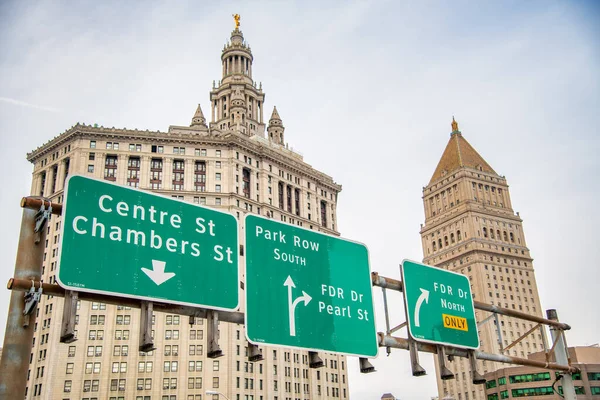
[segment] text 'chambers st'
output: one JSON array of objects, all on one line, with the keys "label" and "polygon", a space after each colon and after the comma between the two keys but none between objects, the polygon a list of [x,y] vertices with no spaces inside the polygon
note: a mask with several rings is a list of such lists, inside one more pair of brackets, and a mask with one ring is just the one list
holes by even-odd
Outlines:
[{"label": "text 'chambers st'", "polygon": [[[183,220],[179,214],[156,209],[153,204],[148,207],[137,204],[131,204],[107,194],[101,194],[96,202],[98,217],[87,217],[83,215],[78,215],[73,218],[72,223],[73,231],[80,235],[89,235],[95,238],[125,243],[135,246],[147,247],[157,250],[165,249],[169,252],[198,257],[205,251],[209,251],[214,261],[224,261],[232,265],[234,249],[217,243],[210,249],[203,249],[199,243],[193,239],[187,239],[171,237],[166,237],[155,229],[146,230],[128,228],[127,223],[149,221],[153,226],[162,227],[169,227],[177,230],[184,229],[183,224],[193,224],[193,231],[198,235],[208,235],[215,237],[219,228],[212,219],[207,220],[202,217],[198,217],[193,220]],[[103,216],[110,217],[118,216],[118,225],[113,222],[104,222]]]}]

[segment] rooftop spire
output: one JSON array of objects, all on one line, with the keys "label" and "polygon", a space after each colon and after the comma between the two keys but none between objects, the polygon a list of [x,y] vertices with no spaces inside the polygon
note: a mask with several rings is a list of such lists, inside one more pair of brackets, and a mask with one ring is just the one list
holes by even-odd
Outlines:
[{"label": "rooftop spire", "polygon": [[285,141],[284,140],[284,131],[285,129],[282,123],[281,117],[280,117],[276,108],[274,106],[272,114],[269,120],[269,124],[267,128],[268,138],[270,140],[277,144],[284,145]]},{"label": "rooftop spire", "polygon": [[274,120],[278,120],[281,121],[281,117],[280,117],[276,108],[276,106],[275,105],[272,114],[270,118],[270,121]]},{"label": "rooftop spire", "polygon": [[202,126],[206,127],[206,121],[202,111],[199,103],[198,106],[193,118],[190,126]]},{"label": "rooftop spire", "polygon": [[453,119],[452,126],[453,132],[433,175],[430,180],[429,185],[442,178],[446,175],[462,168],[467,168],[497,175],[497,174],[492,168],[474,148],[469,143],[458,130],[458,123]]}]

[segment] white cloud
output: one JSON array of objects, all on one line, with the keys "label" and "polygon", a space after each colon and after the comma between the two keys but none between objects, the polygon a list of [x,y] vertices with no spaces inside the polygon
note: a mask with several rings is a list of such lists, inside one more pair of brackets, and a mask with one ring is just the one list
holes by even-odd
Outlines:
[{"label": "white cloud", "polygon": [[56,112],[60,112],[60,110],[56,108],[52,107],[34,104],[14,99],[5,97],[0,97],[0,102],[2,102],[14,105],[26,107],[45,111]]}]

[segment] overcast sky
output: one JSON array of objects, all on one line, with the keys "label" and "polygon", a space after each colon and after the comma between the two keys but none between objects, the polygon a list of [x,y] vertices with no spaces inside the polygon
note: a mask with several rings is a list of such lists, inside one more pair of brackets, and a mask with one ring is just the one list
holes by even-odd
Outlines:
[{"label": "overcast sky", "polygon": [[[78,122],[166,131],[169,125],[189,125],[198,102],[210,116],[209,89],[221,76],[220,53],[233,27],[232,12],[241,14],[241,28],[254,53],[254,79],[264,82],[266,119],[276,104],[285,126],[286,141],[305,156],[305,160],[343,185],[338,207],[338,222],[342,235],[369,245],[373,272],[399,279],[398,264],[405,258],[422,260],[419,226],[424,220],[422,189],[429,181],[449,138],[453,114],[464,136],[499,174],[507,177],[515,212],[519,210],[534,263],[543,309],[557,308],[560,318],[574,327],[567,336],[570,345],[588,345],[600,342],[598,304],[600,247],[595,237],[600,221],[598,210],[600,159],[600,11],[597,3],[549,1],[453,2],[356,1],[240,2],[189,1],[140,2],[1,1],[0,6],[0,155],[4,172],[0,177],[2,219],[0,249],[0,286],[12,277],[21,215],[19,199],[29,193],[32,167],[24,155]],[[397,350],[388,359],[383,352],[374,362],[378,373],[359,375],[356,361],[350,361],[350,392],[353,399],[377,398],[388,391],[405,400],[429,398],[437,393],[431,356],[421,355],[429,375],[412,378],[407,351]],[[0,332],[4,332],[9,292],[0,290]],[[394,325],[403,321],[400,295],[390,297]],[[384,329],[380,290],[375,290],[379,330]]]}]

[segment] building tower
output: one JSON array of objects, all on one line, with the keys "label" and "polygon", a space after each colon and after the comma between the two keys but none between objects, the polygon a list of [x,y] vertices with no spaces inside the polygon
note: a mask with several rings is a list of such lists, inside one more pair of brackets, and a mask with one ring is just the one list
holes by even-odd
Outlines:
[{"label": "building tower", "polygon": [[[283,126],[277,112],[272,116],[272,124],[279,135],[277,141],[264,138],[263,110],[264,94],[252,79],[252,54],[237,25],[222,53],[223,78],[210,92],[212,119],[208,126],[199,104],[189,126],[170,126],[167,132],[132,129],[120,129],[78,123],[27,155],[33,166],[32,195],[44,196],[54,202],[62,203],[66,180],[69,175],[80,174],[158,193],[178,199],[227,211],[241,219],[245,213],[254,213],[330,234],[336,235],[336,203],[341,187],[329,176],[305,163],[302,156],[283,145]],[[206,390],[221,392],[233,400],[264,400],[349,398],[346,356],[319,353],[326,365],[318,370],[309,368],[307,351],[260,346],[265,360],[249,363],[243,325],[220,323],[218,340],[225,356],[215,359],[206,358],[205,320],[156,312],[153,319],[154,345],[158,349],[150,353],[138,352],[140,311],[123,306],[84,302],[78,303],[76,329],[77,341],[69,344],[59,343],[63,299],[43,296],[37,311],[36,328],[30,362],[27,399],[189,400],[218,399],[218,395],[207,395]],[[42,277],[44,282],[56,283],[55,276],[59,251],[61,217],[52,217],[48,230]]]},{"label": "building tower", "polygon": [[273,112],[269,121],[269,125],[267,129],[268,135],[268,139],[273,142],[277,144],[284,145],[284,131],[285,129],[283,125],[280,117],[275,106]]},{"label": "building tower", "polygon": [[241,30],[237,26],[231,34],[230,41],[224,46],[221,57],[222,65],[222,78],[218,85],[210,93],[212,108],[211,128],[223,130],[232,129],[245,135],[250,136],[256,135],[264,137],[265,127],[263,121],[263,105],[265,96],[262,90],[262,83],[257,86],[253,79],[253,57],[250,47],[245,41]]},{"label": "building tower", "polygon": [[[542,316],[542,312],[530,253],[527,247],[520,216],[513,211],[507,181],[490,166],[464,138],[453,117],[450,139],[430,181],[423,191],[425,223],[421,228],[424,263],[463,274],[469,278],[474,299],[531,314]],[[500,354],[502,349],[533,328],[533,323],[503,316],[499,316],[500,329],[502,333],[501,343],[497,337],[495,321],[491,319],[479,328],[480,350]],[[472,384],[468,360],[459,358],[448,364],[456,379],[442,381],[437,373],[439,398],[449,395],[456,400],[485,400],[484,386]],[[517,345],[503,352],[507,355],[523,357],[530,353],[543,350],[542,331],[536,330]],[[478,360],[478,368],[485,373],[504,367],[502,364]],[[476,321],[482,321],[491,314],[476,310]]]}]

